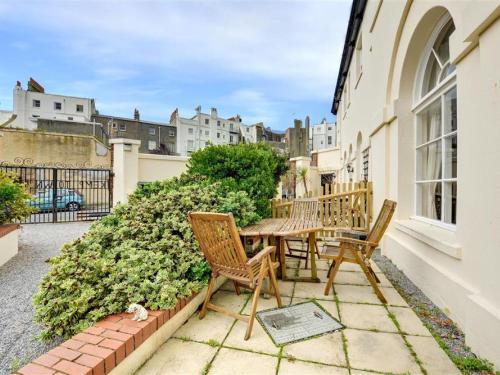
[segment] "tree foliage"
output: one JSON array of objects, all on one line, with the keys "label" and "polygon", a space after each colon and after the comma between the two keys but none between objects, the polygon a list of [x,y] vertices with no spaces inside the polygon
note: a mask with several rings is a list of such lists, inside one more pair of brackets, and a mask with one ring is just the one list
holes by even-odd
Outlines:
[{"label": "tree foliage", "polygon": [[271,147],[263,143],[257,144],[219,145],[212,145],[192,153],[187,171],[191,175],[199,175],[208,177],[211,181],[217,181],[235,191],[244,190],[254,201],[259,215],[265,217],[270,215],[270,201],[276,194],[276,190],[281,177],[288,169],[285,157],[276,153]]},{"label": "tree foliage", "polygon": [[0,171],[0,224],[9,223],[16,220],[21,220],[35,211],[29,206],[27,202],[30,197],[24,186],[16,181],[16,176],[2,171]]},{"label": "tree foliage", "polygon": [[245,192],[231,190],[225,185],[197,177],[184,176],[152,184],[139,189],[130,196],[127,204],[117,206],[112,214],[94,223],[83,237],[64,245],[60,255],[50,260],[52,268],[42,281],[34,300],[36,311],[36,320],[46,326],[44,336],[48,338],[57,335],[71,335],[92,324],[99,319],[110,314],[124,311],[130,303],[140,303],[151,309],[170,308],[176,305],[177,298],[188,296],[204,287],[209,275],[209,268],[202,255],[187,220],[187,214],[192,211],[232,212],[239,226],[249,225],[259,219],[252,201]]}]

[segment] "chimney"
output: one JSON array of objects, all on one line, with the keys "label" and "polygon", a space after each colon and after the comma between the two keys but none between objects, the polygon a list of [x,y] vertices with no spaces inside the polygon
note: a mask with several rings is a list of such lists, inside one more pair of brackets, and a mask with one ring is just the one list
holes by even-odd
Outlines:
[{"label": "chimney", "polygon": [[211,118],[217,119],[216,118],[218,117],[217,113],[217,109],[214,107],[212,107],[211,110]]},{"label": "chimney", "polygon": [[136,107],[134,110],[134,120],[135,120],[139,121],[140,119],[140,113],[138,109]]}]

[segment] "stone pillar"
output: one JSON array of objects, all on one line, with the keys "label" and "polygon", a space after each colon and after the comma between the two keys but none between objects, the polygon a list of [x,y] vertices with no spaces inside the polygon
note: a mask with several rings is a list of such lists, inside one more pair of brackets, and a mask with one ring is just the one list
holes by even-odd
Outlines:
[{"label": "stone pillar", "polygon": [[116,138],[109,141],[113,148],[113,170],[114,174],[113,187],[113,205],[127,202],[127,196],[136,189],[138,181],[139,147],[142,141],[122,138]]}]

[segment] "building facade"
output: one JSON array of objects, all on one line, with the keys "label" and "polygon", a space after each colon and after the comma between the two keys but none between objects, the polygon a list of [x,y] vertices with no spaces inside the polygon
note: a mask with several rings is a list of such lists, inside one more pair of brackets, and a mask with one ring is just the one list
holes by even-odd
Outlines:
[{"label": "building facade", "polygon": [[327,121],[324,117],[320,124],[312,125],[310,132],[310,138],[311,150],[314,151],[330,148],[336,147],[337,136],[336,127],[335,123],[327,123]]},{"label": "building facade", "polygon": [[263,123],[259,123],[250,125],[246,125],[242,122],[242,118],[238,115],[226,119],[219,116],[216,108],[211,108],[210,113],[203,113],[199,105],[195,110],[195,115],[190,118],[181,117],[177,108],[171,115],[170,125],[177,127],[177,137],[178,153],[181,155],[189,155],[196,150],[204,148],[209,144],[220,145],[235,145],[242,142],[252,143],[265,142],[279,150],[285,150],[284,138],[284,134],[277,132],[265,127]]},{"label": "building facade", "polygon": [[19,80],[13,90],[13,115],[16,117],[10,126],[28,130],[33,130],[37,128],[37,123],[38,119],[69,121],[70,122],[91,122],[91,118],[95,111],[95,103],[94,99],[51,94],[46,93],[43,87],[32,78],[29,79],[27,90],[23,89]]},{"label": "building facade", "polygon": [[167,123],[149,121],[141,120],[139,111],[135,109],[134,114],[134,118],[127,118],[97,114],[92,116],[92,120],[102,126],[111,138],[123,138],[140,140],[139,153],[161,154],[168,155],[173,155],[177,154],[177,128]]},{"label": "building facade", "polygon": [[334,96],[332,112],[336,114],[339,131],[339,153],[332,160],[342,180],[367,178],[374,183],[374,213],[378,211],[386,197],[398,202],[396,214],[383,242],[382,251],[436,304],[464,330],[467,344],[478,354],[487,358],[500,368],[500,275],[497,268],[500,261],[500,214],[500,171],[498,167],[500,130],[500,7],[498,1],[403,1],[395,2],[354,0]]}]

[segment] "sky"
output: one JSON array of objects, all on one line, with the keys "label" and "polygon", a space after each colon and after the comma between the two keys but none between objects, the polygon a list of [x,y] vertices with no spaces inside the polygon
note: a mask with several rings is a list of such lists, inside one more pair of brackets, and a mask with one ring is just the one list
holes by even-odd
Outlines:
[{"label": "sky", "polygon": [[80,0],[0,0],[0,109],[12,111],[12,91],[16,81],[21,81],[25,89],[29,77],[33,77],[50,93],[94,98],[99,113],[132,118],[134,108],[139,108],[142,119],[168,122],[172,111],[178,108],[182,117],[193,117],[195,107],[201,104],[203,113],[215,106],[221,118],[240,114],[246,124],[261,122],[279,131],[292,126],[295,118],[304,119],[308,114],[313,124],[326,117],[329,122],[335,120],[330,111],[347,25],[350,7],[350,1],[305,0],[301,1],[263,0],[174,1]]}]

